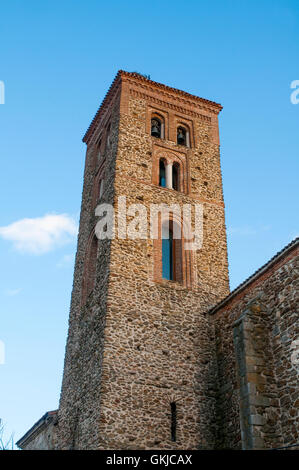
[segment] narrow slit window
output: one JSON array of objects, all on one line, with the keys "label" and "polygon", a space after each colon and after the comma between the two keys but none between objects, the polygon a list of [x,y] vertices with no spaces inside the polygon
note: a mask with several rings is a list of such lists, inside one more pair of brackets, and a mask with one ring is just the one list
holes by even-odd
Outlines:
[{"label": "narrow slit window", "polygon": [[170,404],[171,406],[171,440],[174,442],[176,442],[177,421],[177,409],[175,401]]}]

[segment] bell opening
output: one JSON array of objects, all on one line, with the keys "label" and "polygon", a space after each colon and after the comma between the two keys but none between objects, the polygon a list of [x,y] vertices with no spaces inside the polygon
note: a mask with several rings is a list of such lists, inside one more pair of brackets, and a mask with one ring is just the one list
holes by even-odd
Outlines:
[{"label": "bell opening", "polygon": [[184,129],[180,128],[178,129],[177,138],[177,143],[180,145],[186,145],[186,131]]},{"label": "bell opening", "polygon": [[151,122],[151,135],[155,137],[160,138],[161,136],[161,124],[158,120],[154,119]]}]

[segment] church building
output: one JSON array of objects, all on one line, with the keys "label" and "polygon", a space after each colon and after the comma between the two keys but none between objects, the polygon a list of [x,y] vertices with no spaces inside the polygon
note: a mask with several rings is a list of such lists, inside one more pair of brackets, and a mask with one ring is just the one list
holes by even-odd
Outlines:
[{"label": "church building", "polygon": [[221,105],[153,81],[138,73],[119,71],[89,127],[83,139],[87,146],[80,221],[63,377],[59,408],[44,415],[16,444],[22,449],[170,449],[269,449],[292,446],[299,443],[299,392],[298,263],[299,239],[294,240],[231,293],[229,287],[225,217],[222,184],[218,122]]}]

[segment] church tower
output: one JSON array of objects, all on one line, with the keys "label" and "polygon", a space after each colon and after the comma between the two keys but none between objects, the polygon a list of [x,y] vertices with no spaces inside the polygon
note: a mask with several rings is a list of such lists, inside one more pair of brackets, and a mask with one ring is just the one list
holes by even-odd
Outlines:
[{"label": "church tower", "polygon": [[[83,139],[87,146],[81,211],[64,371],[58,418],[58,449],[191,449],[214,448],[216,428],[215,352],[213,327],[204,313],[229,293],[226,236],[219,147],[218,114],[222,109],[219,104],[155,82],[140,74],[119,71]],[[107,236],[99,237],[97,229],[100,220],[107,220],[108,207],[113,208],[114,231],[111,237],[111,225],[108,220],[105,228]],[[196,231],[198,244],[187,243]],[[106,204],[107,212],[101,212],[102,204]]]}]

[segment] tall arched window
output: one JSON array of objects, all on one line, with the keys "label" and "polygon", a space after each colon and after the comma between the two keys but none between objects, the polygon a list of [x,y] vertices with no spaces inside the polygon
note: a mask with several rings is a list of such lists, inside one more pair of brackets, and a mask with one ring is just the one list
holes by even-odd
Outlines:
[{"label": "tall arched window", "polygon": [[159,185],[162,187],[166,187],[166,173],[165,162],[162,158],[159,163]]},{"label": "tall arched window", "polygon": [[162,227],[162,279],[173,280],[179,282],[183,282],[182,267],[182,243],[181,238],[174,238],[174,222],[169,220],[169,226],[165,221]]},{"label": "tall arched window", "polygon": [[158,138],[162,138],[162,125],[161,120],[155,117],[151,119],[151,136]]},{"label": "tall arched window", "polygon": [[176,162],[175,162],[172,167],[172,179],[173,189],[177,191],[181,190],[180,189],[180,165]]},{"label": "tall arched window", "polygon": [[162,279],[173,280],[173,232],[171,227],[167,230],[167,226],[163,226],[162,229]]}]

